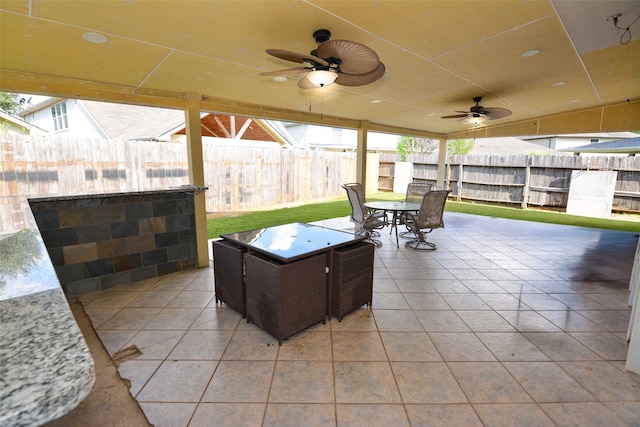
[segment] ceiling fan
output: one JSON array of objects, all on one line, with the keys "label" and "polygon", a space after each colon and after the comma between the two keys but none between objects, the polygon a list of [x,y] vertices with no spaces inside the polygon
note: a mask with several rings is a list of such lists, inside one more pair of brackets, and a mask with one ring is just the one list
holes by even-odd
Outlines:
[{"label": "ceiling fan", "polygon": [[482,99],[482,97],[474,97],[473,100],[476,104],[470,108],[470,111],[457,111],[458,114],[443,116],[440,118],[454,118],[474,120],[474,119],[487,120],[494,120],[509,116],[513,113],[508,109],[496,107],[484,107],[478,104]]},{"label": "ceiling fan", "polygon": [[375,51],[361,43],[345,40],[330,40],[331,32],[325,29],[319,29],[312,34],[314,39],[319,46],[308,54],[304,54],[286,50],[274,49],[266,49],[267,53],[278,58],[298,63],[308,63],[308,66],[259,73],[263,76],[305,76],[297,82],[299,87],[305,89],[320,88],[334,83],[345,86],[360,86],[369,84],[381,78],[386,70]]}]

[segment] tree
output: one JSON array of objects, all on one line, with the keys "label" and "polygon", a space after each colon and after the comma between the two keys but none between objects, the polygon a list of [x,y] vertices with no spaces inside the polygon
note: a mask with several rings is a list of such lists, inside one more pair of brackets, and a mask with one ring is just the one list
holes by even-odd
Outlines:
[{"label": "tree", "polygon": [[26,100],[18,94],[4,92],[0,92],[0,110],[11,115],[16,115],[21,109]]},{"label": "tree", "polygon": [[451,140],[447,141],[447,155],[464,155],[468,154],[473,150],[475,142],[474,140],[456,139],[458,140]]},{"label": "tree", "polygon": [[429,138],[405,136],[399,138],[397,145],[397,151],[401,158],[401,161],[405,161],[408,154],[432,154],[436,149],[438,142]]}]

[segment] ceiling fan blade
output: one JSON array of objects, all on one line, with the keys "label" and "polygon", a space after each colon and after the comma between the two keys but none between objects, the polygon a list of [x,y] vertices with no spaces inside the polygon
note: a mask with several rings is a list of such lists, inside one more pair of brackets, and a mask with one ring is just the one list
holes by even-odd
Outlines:
[{"label": "ceiling fan blade", "polygon": [[335,82],[336,83],[343,86],[357,86],[366,85],[374,82],[381,78],[385,74],[386,70],[385,65],[381,62],[379,62],[377,67],[373,71],[366,73],[359,74],[339,73],[338,77]]},{"label": "ceiling fan blade", "polygon": [[484,108],[482,112],[482,113],[487,119],[488,120],[494,120],[506,117],[511,115],[513,113],[509,110],[504,108],[494,107],[490,107],[488,108]]},{"label": "ceiling fan blade", "polygon": [[317,64],[323,66],[328,66],[329,64],[326,60],[309,54],[304,54],[296,52],[286,50],[274,49],[266,49],[266,53],[281,59],[299,63],[308,62]]},{"label": "ceiling fan blade", "polygon": [[469,116],[469,113],[466,113],[462,114],[458,114],[452,115],[442,116],[440,117],[446,119],[449,118],[465,118]]},{"label": "ceiling fan blade", "polygon": [[380,61],[378,56],[375,51],[363,44],[356,42],[344,40],[329,40],[319,45],[316,51],[318,56],[325,58],[337,58],[341,60],[339,67],[342,72],[350,74],[362,74],[371,72],[376,70]]},{"label": "ceiling fan blade", "polygon": [[295,68],[287,69],[271,71],[263,72],[259,73],[259,75],[264,76],[275,76],[286,75],[284,76],[293,75],[300,75],[308,73],[310,69],[306,67],[297,67]]}]

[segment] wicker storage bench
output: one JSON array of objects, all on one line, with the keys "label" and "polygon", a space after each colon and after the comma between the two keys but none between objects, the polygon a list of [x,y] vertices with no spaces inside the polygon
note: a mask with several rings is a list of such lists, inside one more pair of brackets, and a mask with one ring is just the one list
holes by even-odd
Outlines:
[{"label": "wicker storage bench", "polygon": [[326,322],[326,255],[322,254],[313,256],[289,263],[284,263],[268,258],[256,253],[248,252],[245,259],[246,273],[246,309],[247,321],[255,323],[278,340],[280,346],[283,340],[321,321]]},{"label": "wicker storage bench", "polygon": [[244,256],[246,249],[227,241],[221,240],[212,242],[214,270],[215,296],[216,302],[223,302],[241,314],[244,319],[246,315],[245,279],[244,276]]},{"label": "wicker storage bench", "polygon": [[343,316],[366,304],[371,305],[372,301],[374,248],[374,244],[367,242],[362,242],[354,245],[339,248],[334,251],[333,258],[331,304],[331,314],[336,316],[340,322]]}]

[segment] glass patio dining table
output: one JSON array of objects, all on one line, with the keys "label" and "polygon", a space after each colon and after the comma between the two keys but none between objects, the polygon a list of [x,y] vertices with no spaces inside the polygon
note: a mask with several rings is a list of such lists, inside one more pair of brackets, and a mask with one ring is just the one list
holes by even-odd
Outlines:
[{"label": "glass patio dining table", "polygon": [[392,218],[389,224],[392,228],[391,231],[395,230],[396,244],[399,249],[398,227],[401,223],[402,217],[401,213],[408,212],[415,212],[419,211],[421,204],[408,202],[394,201],[373,201],[364,203],[366,208],[381,211],[392,212]]}]

